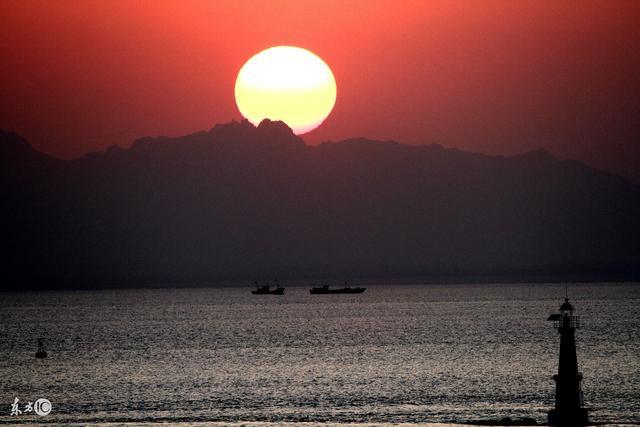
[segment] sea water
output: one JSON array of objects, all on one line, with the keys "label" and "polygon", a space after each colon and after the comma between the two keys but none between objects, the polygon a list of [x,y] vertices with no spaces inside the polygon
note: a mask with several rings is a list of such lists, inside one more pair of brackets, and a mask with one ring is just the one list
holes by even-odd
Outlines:
[{"label": "sea water", "polygon": [[[306,287],[288,287],[284,296],[250,294],[250,288],[239,287],[0,293],[0,423],[202,423],[460,423],[490,419],[531,417],[542,424],[555,396],[552,375],[557,371],[559,335],[547,318],[564,301],[564,284],[517,284],[471,285],[370,285],[365,293],[352,295],[311,295]],[[584,397],[592,421],[607,423],[640,423],[640,284],[600,284],[570,284],[569,295],[583,326],[576,333],[579,366],[583,376]],[[25,411],[27,403],[43,398],[52,402],[48,416]],[[48,357],[36,360],[37,338],[43,338]],[[23,412],[12,416],[12,408]]]}]

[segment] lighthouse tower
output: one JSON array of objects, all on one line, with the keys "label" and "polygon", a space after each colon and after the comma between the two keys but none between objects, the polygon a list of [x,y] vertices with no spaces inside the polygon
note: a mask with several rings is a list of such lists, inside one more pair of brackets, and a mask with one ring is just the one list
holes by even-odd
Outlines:
[{"label": "lighthouse tower", "polygon": [[588,422],[588,410],[583,407],[583,399],[581,387],[582,374],[578,370],[575,339],[575,331],[579,326],[579,317],[574,314],[574,308],[565,297],[565,302],[561,305],[559,313],[550,315],[547,320],[553,322],[560,335],[560,348],[558,374],[553,376],[556,385],[555,408],[549,411],[548,416],[549,426],[585,426]]}]

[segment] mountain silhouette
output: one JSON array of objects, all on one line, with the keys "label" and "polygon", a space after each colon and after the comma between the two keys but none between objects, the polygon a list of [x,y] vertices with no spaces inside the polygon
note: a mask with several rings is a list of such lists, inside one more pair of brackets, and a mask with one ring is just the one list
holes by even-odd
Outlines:
[{"label": "mountain silhouette", "polygon": [[283,123],[264,120],[257,128],[246,121],[217,125],[210,130],[186,136],[138,139],[127,149],[115,147],[71,160],[61,160],[39,153],[17,134],[0,131],[0,177],[5,202],[3,212],[4,289],[122,286],[268,278],[349,277],[421,277],[427,280],[632,280],[640,276],[640,188],[622,178],[587,167],[579,162],[558,160],[542,149],[516,156],[489,156],[431,145],[411,146],[389,141],[373,141],[361,138],[309,147]]}]

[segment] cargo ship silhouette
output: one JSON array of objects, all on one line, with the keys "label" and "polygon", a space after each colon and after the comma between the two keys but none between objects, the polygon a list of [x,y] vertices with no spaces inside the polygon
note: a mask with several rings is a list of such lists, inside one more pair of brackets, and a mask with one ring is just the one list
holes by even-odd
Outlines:
[{"label": "cargo ship silhouette", "polygon": [[356,294],[363,293],[367,288],[359,287],[352,288],[345,283],[345,287],[336,289],[329,289],[329,285],[325,285],[318,287],[313,287],[310,291],[311,294]]}]

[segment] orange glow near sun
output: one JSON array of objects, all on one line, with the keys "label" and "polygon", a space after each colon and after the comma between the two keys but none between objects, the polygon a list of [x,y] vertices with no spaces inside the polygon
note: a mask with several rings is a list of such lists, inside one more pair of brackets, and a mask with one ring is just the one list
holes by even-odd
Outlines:
[{"label": "orange glow near sun", "polygon": [[239,71],[235,86],[235,96],[238,107],[242,115],[255,125],[266,118],[285,122],[297,135],[311,131],[322,123],[330,113],[335,104],[337,91],[335,79],[332,72],[326,63],[316,55],[305,49],[288,46],[279,46],[267,49],[250,58]]}]

